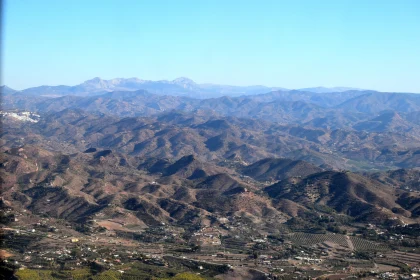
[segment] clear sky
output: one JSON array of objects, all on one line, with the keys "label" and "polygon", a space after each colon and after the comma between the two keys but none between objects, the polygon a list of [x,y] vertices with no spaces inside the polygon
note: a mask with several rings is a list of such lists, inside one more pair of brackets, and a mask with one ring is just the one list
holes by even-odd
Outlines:
[{"label": "clear sky", "polygon": [[420,0],[350,0],[273,1],[221,0],[147,0],[110,0],[5,0],[3,4],[2,47],[2,83],[16,89],[42,85],[74,85],[97,76],[106,79],[121,77],[135,77],[154,80],[171,79],[182,76],[188,77],[200,83],[213,83],[239,85],[253,85],[257,84],[295,88],[318,86],[347,86],[385,91],[420,92]]}]

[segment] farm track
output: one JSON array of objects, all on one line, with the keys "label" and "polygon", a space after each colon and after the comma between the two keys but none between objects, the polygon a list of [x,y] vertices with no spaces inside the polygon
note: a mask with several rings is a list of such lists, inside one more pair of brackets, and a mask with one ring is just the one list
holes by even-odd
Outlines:
[{"label": "farm track", "polygon": [[349,236],[346,236],[346,241],[350,250],[353,251],[354,251],[354,246],[352,241]]}]

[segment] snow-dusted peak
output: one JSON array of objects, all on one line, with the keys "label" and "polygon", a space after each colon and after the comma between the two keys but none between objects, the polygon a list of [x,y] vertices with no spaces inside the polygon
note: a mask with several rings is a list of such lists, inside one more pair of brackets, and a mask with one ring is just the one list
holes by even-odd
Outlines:
[{"label": "snow-dusted peak", "polygon": [[182,87],[185,89],[189,89],[189,90],[193,89],[197,87],[197,84],[192,80],[188,78],[184,77],[180,77],[170,82],[172,83]]},{"label": "snow-dusted peak", "polygon": [[172,81],[173,83],[183,85],[187,84],[192,85],[196,85],[196,83],[192,80],[188,78],[184,77],[181,77],[177,78]]},{"label": "snow-dusted peak", "polygon": [[96,77],[89,80],[87,80],[82,84],[90,84],[101,83],[99,82],[103,81],[100,77]]},{"label": "snow-dusted peak", "polygon": [[144,80],[134,77],[130,78],[125,79],[125,81],[130,82],[143,83],[147,81],[145,80]]},{"label": "snow-dusted peak", "polygon": [[128,86],[132,86],[138,84],[142,84],[146,81],[134,77],[125,79],[126,78],[116,78],[108,80],[104,80],[98,77],[93,78],[93,79],[85,81],[81,86],[87,87],[90,88],[94,88],[108,90],[112,90],[117,89],[120,87],[125,88],[128,84]]}]

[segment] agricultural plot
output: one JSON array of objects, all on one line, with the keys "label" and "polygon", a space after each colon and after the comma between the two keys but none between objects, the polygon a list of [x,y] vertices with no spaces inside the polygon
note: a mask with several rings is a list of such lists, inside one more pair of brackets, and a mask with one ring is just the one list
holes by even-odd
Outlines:
[{"label": "agricultural plot", "polygon": [[[23,280],[48,280],[63,279],[67,279],[80,280],[89,278],[92,274],[89,269],[80,269],[72,271],[66,271],[44,270],[35,270],[29,269],[19,270],[16,274],[17,278]],[[107,279],[112,279],[111,277]]]},{"label": "agricultural plot", "polygon": [[395,260],[411,265],[420,265],[420,254],[410,253],[396,251],[390,254],[387,254],[387,257],[391,259]]},{"label": "agricultural plot", "polygon": [[[178,275],[183,270],[174,270],[166,268],[143,265],[135,265],[122,267],[118,267],[118,269],[112,270],[107,270],[102,272],[96,273],[87,268],[72,270],[60,270],[62,271],[54,270],[32,269],[26,269],[17,271],[16,275],[19,280],[52,280],[65,279],[82,280],[86,279],[99,280],[125,280],[168,279],[173,278],[174,275]],[[185,275],[185,277],[192,276],[192,278],[178,278],[181,279],[205,279],[203,278],[194,278],[195,274],[193,273],[185,272],[180,275]]]},{"label": "agricultural plot", "polygon": [[352,236],[351,235],[350,239],[352,242],[356,251],[385,251],[389,249],[388,247],[383,244],[376,243],[368,240]]},{"label": "agricultural plot", "polygon": [[348,244],[344,235],[338,234],[320,234],[302,233],[298,232],[300,233],[295,233],[289,236],[290,240],[297,245],[312,245],[321,243],[326,242],[328,241],[339,245],[343,247],[348,247]]},{"label": "agricultural plot", "polygon": [[28,264],[29,267],[29,265],[36,266],[48,267],[52,267],[54,266],[52,262],[45,259],[41,257],[35,256],[33,256]]},{"label": "agricultural plot", "polygon": [[227,239],[222,239],[222,243],[223,247],[239,251],[245,250],[248,243],[242,240],[238,240],[233,238],[225,238]]},{"label": "agricultural plot", "polygon": [[16,274],[17,278],[21,280],[40,280],[44,279],[46,280],[50,279],[54,279],[51,275],[52,272],[49,270],[32,270],[27,269],[23,270],[19,270]]},{"label": "agricultural plot", "polygon": [[1,242],[0,243],[0,248],[9,248],[20,252],[24,252],[30,245],[36,243],[36,242],[41,240],[41,238],[39,237],[33,237],[26,235],[6,234],[8,235],[1,235],[0,238]]}]

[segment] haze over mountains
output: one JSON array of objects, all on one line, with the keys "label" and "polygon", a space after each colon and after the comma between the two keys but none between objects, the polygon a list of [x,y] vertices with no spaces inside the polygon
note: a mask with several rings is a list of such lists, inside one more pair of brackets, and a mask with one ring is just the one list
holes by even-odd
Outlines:
[{"label": "haze over mountains", "polygon": [[[181,157],[187,154],[187,145],[201,159],[212,159],[218,156],[224,158],[237,154],[249,163],[267,157],[284,157],[296,160],[306,160],[321,166],[353,170],[413,167],[419,167],[420,133],[420,123],[418,117],[420,110],[420,95],[404,93],[390,93],[360,90],[329,92],[315,88],[314,92],[299,90],[274,90],[264,87],[238,87],[211,85],[198,85],[189,79],[181,78],[171,81],[152,82],[135,79],[125,79],[103,80],[96,78],[77,86],[38,87],[16,92],[3,86],[3,110],[23,110],[45,114],[37,129],[49,134],[50,126],[60,122],[67,130],[70,126],[79,131],[86,126],[104,123],[115,126],[114,133],[102,132],[95,136],[103,147],[117,148],[130,153],[144,153],[150,156]],[[73,112],[84,115],[83,111],[89,113],[93,123],[74,126],[71,121],[75,116]],[[248,92],[248,95],[207,98],[191,98],[202,93],[213,94]],[[156,128],[141,130],[142,136],[137,135],[138,121],[148,123]],[[89,127],[82,137],[86,137],[101,127]],[[67,140],[79,141],[76,134]],[[175,134],[179,135],[180,142],[173,140]],[[254,91],[263,93],[251,95]],[[144,116],[149,119],[137,119]],[[133,90],[140,87],[144,89]]]},{"label": "haze over mountains", "polygon": [[[115,91],[135,91],[141,89],[146,90],[151,93],[167,95],[177,95],[198,98],[218,97],[226,95],[229,96],[250,95],[270,92],[278,90],[289,91],[289,89],[278,87],[270,87],[258,85],[250,86],[237,86],[210,84],[198,84],[189,78],[181,77],[171,81],[166,80],[154,81],[135,78],[117,78],[109,80],[104,80],[98,77],[86,81],[81,84],[73,86],[62,85],[54,86],[49,86],[45,85],[26,89],[19,91],[20,93],[34,95],[51,96],[74,95],[82,96],[102,94],[106,92]],[[300,89],[303,91],[321,93],[336,92],[340,92],[357,89],[345,87],[334,87],[332,88],[320,87]],[[8,93],[12,93],[16,90],[6,87],[1,92]]]}]

